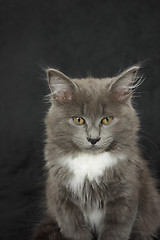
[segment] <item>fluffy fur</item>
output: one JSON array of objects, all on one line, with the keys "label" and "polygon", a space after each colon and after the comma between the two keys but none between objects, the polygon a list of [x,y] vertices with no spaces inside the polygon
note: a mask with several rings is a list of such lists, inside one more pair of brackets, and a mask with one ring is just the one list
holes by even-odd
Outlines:
[{"label": "fluffy fur", "polygon": [[[47,136],[45,150],[46,167],[48,171],[48,176],[46,184],[46,200],[47,214],[49,222],[40,226],[33,240],[48,239],[52,240],[59,239],[90,240],[94,239],[103,240],[127,240],[132,237],[137,240],[151,240],[156,233],[160,225],[160,198],[148,168],[145,162],[141,156],[137,142],[138,138],[139,121],[135,110],[132,105],[132,96],[135,89],[140,83],[137,79],[137,72],[140,66],[133,66],[120,74],[112,78],[97,79],[93,78],[79,79],[70,79],[62,73],[54,69],[47,69],[48,82],[51,90],[50,98],[51,100],[51,106],[46,118],[46,130]],[[83,124],[78,124],[74,121],[74,117],[83,119]],[[111,120],[108,124],[104,124],[103,119],[109,116]],[[49,230],[44,230],[44,226]],[[98,139],[96,143],[93,142]]]},{"label": "fluffy fur", "polygon": [[94,155],[90,153],[81,153],[77,156],[73,158],[72,156],[67,157],[63,160],[62,158],[61,160],[63,165],[67,167],[67,169],[73,173],[73,176],[68,183],[68,187],[76,194],[80,196],[84,185],[85,178],[87,178],[90,182],[94,180],[95,181],[99,184],[99,177],[100,177],[104,174],[104,170],[108,168],[112,168],[115,164],[117,164],[118,160],[125,160],[125,156],[123,155],[119,155],[113,154],[106,152],[102,152],[104,153],[94,154]]}]

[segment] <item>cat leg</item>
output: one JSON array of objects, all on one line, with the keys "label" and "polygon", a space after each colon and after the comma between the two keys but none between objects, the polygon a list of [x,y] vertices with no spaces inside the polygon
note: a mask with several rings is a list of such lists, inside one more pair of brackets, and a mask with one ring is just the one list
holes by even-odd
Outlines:
[{"label": "cat leg", "polygon": [[137,217],[133,227],[132,234],[133,232],[134,239],[139,240],[145,240],[158,239],[158,230],[160,230],[160,197],[157,191],[152,183],[152,180],[150,180],[150,184],[146,184],[146,186],[142,189],[146,190],[143,193],[141,189],[141,191],[143,198],[140,198],[139,205],[139,209]]},{"label": "cat leg", "polygon": [[99,234],[98,240],[128,240],[130,237],[133,225],[136,217],[137,211],[137,202],[131,201],[133,200],[128,201],[125,199],[118,199],[117,201],[107,204],[106,209],[107,209],[106,213],[101,230]]},{"label": "cat leg", "polygon": [[60,231],[63,237],[68,239],[81,240],[92,240],[93,236],[92,235],[91,229],[87,223],[86,224],[85,218],[79,206],[79,200],[70,196],[69,192],[64,188],[59,188],[53,178],[47,186],[48,187],[47,192],[48,192],[46,200],[47,200],[47,213],[51,219],[55,219],[60,229]]},{"label": "cat leg", "polygon": [[157,233],[158,228],[154,228],[154,223],[155,222],[151,221],[147,223],[145,218],[138,217],[132,230],[132,232],[133,240],[148,240],[159,239],[158,236],[158,231]]},{"label": "cat leg", "polygon": [[[49,211],[51,217],[54,216],[60,228],[60,231],[64,237],[64,238],[78,240],[92,240],[93,236],[91,230],[89,226],[86,222],[83,214],[81,210],[77,205],[72,202],[70,198],[64,198],[64,193],[61,193],[61,191],[59,191],[56,196],[57,198],[58,199],[53,201],[53,198],[48,198],[48,213]],[[55,207],[53,209],[52,205],[53,206]]]},{"label": "cat leg", "polygon": [[93,238],[90,227],[86,224],[84,217],[81,211],[74,203],[69,200],[66,200],[65,203],[63,201],[63,205],[56,207],[57,211],[56,218],[57,216],[57,221],[60,227],[62,235],[68,239],[81,240],[92,240]]}]

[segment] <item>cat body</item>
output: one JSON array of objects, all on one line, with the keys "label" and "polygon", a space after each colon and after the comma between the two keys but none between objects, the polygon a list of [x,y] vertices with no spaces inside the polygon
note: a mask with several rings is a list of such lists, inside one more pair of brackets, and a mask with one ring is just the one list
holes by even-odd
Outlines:
[{"label": "cat body", "polygon": [[[46,118],[46,127],[47,137],[45,151],[46,167],[48,171],[48,176],[46,184],[46,197],[47,215],[51,222],[53,221],[59,229],[59,234],[56,238],[52,227],[47,239],[59,239],[90,240],[94,238],[100,240],[125,240],[133,238],[137,240],[151,240],[160,226],[160,198],[146,163],[141,156],[137,143],[138,139],[139,120],[136,112],[132,105],[132,95],[134,90],[138,84],[136,80],[137,72],[140,66],[134,66],[113,78],[95,79],[96,78],[76,79],[70,79],[62,73],[54,69],[47,69],[48,80],[51,91],[51,101],[52,103]],[[34,239],[44,239],[38,237]]]}]

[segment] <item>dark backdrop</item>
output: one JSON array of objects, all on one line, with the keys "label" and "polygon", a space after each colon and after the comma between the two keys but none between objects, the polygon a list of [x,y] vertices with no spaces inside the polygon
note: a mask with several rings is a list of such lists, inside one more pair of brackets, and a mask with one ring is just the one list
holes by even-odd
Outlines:
[{"label": "dark backdrop", "polygon": [[47,66],[56,67],[72,77],[83,77],[90,73],[97,77],[112,76],[120,70],[140,61],[145,61],[142,71],[146,79],[141,87],[137,99],[137,108],[140,114],[142,130],[140,134],[142,150],[152,169],[153,174],[158,178],[160,174],[160,50],[160,0],[136,0],[132,1],[108,0],[51,0],[0,0],[0,87],[0,240],[21,240],[29,239],[34,225],[38,221],[40,197],[43,192],[43,153],[44,131],[43,119],[48,106],[44,100],[44,96],[49,93],[42,68]]}]

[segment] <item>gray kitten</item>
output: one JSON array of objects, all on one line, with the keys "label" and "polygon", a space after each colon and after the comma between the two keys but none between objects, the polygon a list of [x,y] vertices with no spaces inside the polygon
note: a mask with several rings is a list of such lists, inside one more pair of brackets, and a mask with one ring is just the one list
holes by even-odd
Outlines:
[{"label": "gray kitten", "polygon": [[108,78],[96,79],[91,77],[83,79],[70,79],[62,73],[54,69],[48,69],[47,73],[49,86],[51,90],[51,106],[46,118],[46,127],[47,137],[45,151],[46,168],[48,169],[48,178],[46,184],[46,198],[47,214],[49,221],[41,225],[34,236],[34,240],[43,239],[48,239],[52,240],[57,239],[90,240],[94,239],[103,240],[125,240],[133,238],[137,240],[151,240],[160,226],[160,198],[146,163],[141,156],[137,142],[138,139],[137,132],[139,128],[139,121],[135,110],[132,105],[132,96],[135,89],[140,83],[137,79],[137,72],[140,66],[133,66],[120,74],[112,78]]}]

